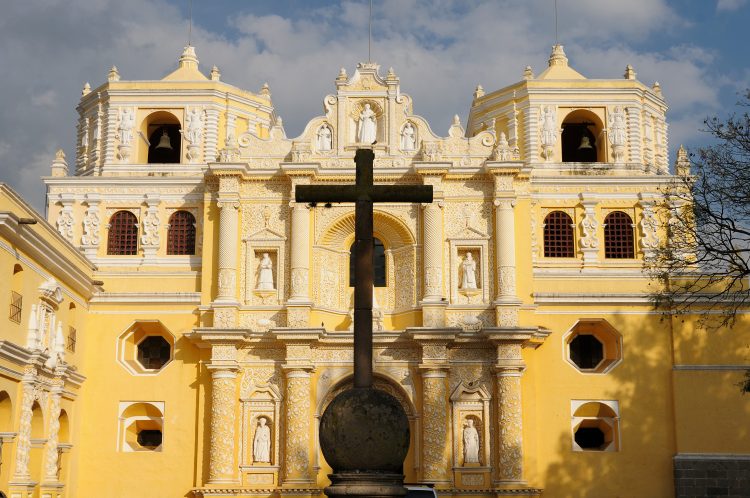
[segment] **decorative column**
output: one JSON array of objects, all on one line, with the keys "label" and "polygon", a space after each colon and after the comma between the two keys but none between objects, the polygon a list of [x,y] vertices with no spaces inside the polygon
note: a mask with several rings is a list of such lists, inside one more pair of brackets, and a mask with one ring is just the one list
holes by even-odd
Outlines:
[{"label": "decorative column", "polygon": [[626,107],[627,125],[627,133],[628,155],[627,161],[633,163],[640,163],[642,160],[642,156],[641,111],[639,107],[633,106]]},{"label": "decorative column", "polygon": [[418,165],[417,170],[422,176],[424,184],[433,186],[433,202],[423,206],[422,228],[423,240],[423,298],[421,302],[423,326],[428,327],[441,327],[445,325],[445,312],[448,302],[444,297],[443,256],[444,239],[443,230],[443,197],[442,180],[448,169],[437,168],[433,165]]},{"label": "decorative column", "polygon": [[446,488],[452,486],[451,453],[453,445],[450,439],[452,433],[449,420],[450,408],[448,386],[448,375],[450,367],[448,360],[448,346],[455,336],[452,332],[440,331],[431,332],[414,331],[409,335],[421,346],[422,360],[419,366],[422,379],[422,463],[422,481],[433,483],[438,487]]},{"label": "decorative column", "polygon": [[150,193],[145,195],[146,211],[144,214],[142,221],[141,246],[143,250],[145,259],[149,260],[155,258],[159,249],[160,239],[160,233],[161,223],[159,217],[160,194],[156,193]]},{"label": "decorative column", "polygon": [[579,196],[584,209],[584,213],[580,224],[581,234],[579,240],[580,245],[583,256],[583,263],[584,267],[593,265],[599,262],[599,242],[598,233],[599,223],[596,217],[596,208],[598,201],[596,198],[592,198],[591,194],[580,193]]},{"label": "decorative column", "polygon": [[[547,335],[530,329],[518,329],[510,333],[499,331],[489,331],[484,334],[496,347],[496,362],[493,368],[495,373],[497,390],[496,399],[496,426],[494,431],[496,435],[495,486],[501,486],[523,484],[523,456],[521,378],[526,366],[520,354],[525,343],[530,343],[535,339],[544,339]],[[533,346],[538,347],[542,341],[537,341]]]},{"label": "decorative column", "polygon": [[212,354],[211,363],[208,367],[212,374],[211,403],[209,466],[209,475],[208,486],[216,486],[239,483],[238,468],[235,462],[235,427],[237,398],[236,380],[238,368],[236,362],[237,351],[236,346],[232,341],[223,341],[219,338],[212,340]]},{"label": "decorative column", "polygon": [[12,478],[9,484],[11,495],[24,498],[32,496],[36,483],[32,481],[29,467],[31,446],[32,412],[32,407],[35,400],[35,393],[34,389],[36,373],[35,367],[27,367],[21,380],[22,390],[22,395],[19,420],[19,429],[16,446],[15,467]]},{"label": "decorative column", "polygon": [[315,481],[312,466],[312,452],[318,441],[312,441],[313,429],[311,375],[314,369],[312,361],[311,344],[319,339],[325,329],[308,329],[302,332],[297,330],[276,331],[274,335],[286,345],[286,361],[282,368],[285,376],[285,416],[283,429],[285,441],[282,481],[282,488],[313,488]]},{"label": "decorative column", "polygon": [[[310,253],[310,209],[306,204],[290,201],[291,217],[290,273],[291,279],[291,288],[290,297],[287,303],[287,326],[295,328],[307,328],[309,324],[309,319],[312,302],[309,291]],[[290,198],[294,199],[297,185],[309,185],[316,171],[316,167],[295,164],[282,167],[291,180],[291,187]]]},{"label": "decorative column", "polygon": [[[214,327],[229,328],[236,326],[239,304],[237,282],[238,282],[237,273],[240,242],[239,241],[239,213],[240,203],[239,199],[240,179],[233,167],[233,171],[217,171],[216,173],[219,177],[219,191],[217,205],[220,210],[219,217],[218,265],[217,286],[218,290],[217,297],[212,305],[214,312]],[[222,164],[221,169],[232,167]]]},{"label": "decorative column", "polygon": [[519,171],[519,163],[487,163],[487,170],[494,176],[494,190],[495,224],[494,228],[496,271],[496,294],[494,303],[496,312],[496,324],[501,327],[518,327],[518,311],[521,301],[517,295],[516,276],[517,271],[515,253],[516,246],[515,231],[515,214],[516,196],[514,188],[514,180]]},{"label": "decorative column", "polygon": [[47,441],[45,449],[44,463],[43,482],[41,486],[41,496],[46,497],[57,497],[61,495],[63,485],[59,480],[59,463],[60,453],[58,444],[60,424],[59,419],[61,411],[60,403],[64,382],[60,375],[65,373],[65,367],[56,370],[56,377],[53,382],[53,386],[50,391],[49,400],[49,411],[48,415],[49,419]]}]

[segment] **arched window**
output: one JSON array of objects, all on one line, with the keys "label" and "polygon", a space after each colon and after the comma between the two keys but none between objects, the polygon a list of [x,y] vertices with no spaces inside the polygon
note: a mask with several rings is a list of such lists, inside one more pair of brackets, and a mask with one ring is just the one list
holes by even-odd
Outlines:
[{"label": "arched window", "polygon": [[604,221],[604,234],[605,258],[622,259],[630,259],[634,258],[634,236],[633,223],[631,217],[627,214],[621,211],[613,211],[607,215]]},{"label": "arched window", "polygon": [[22,289],[23,291],[23,269],[20,264],[14,264],[11,286],[11,294],[9,316],[10,320],[16,323],[20,323],[22,314],[23,302]]},{"label": "arched window", "polygon": [[571,217],[563,211],[553,211],[548,214],[544,221],[544,257],[570,258],[575,257],[574,252],[574,238],[573,223]]},{"label": "arched window", "polygon": [[117,211],[110,219],[107,252],[108,255],[133,255],[137,254],[138,238],[138,226],[136,216],[128,211]]},{"label": "arched window", "polygon": [[167,255],[191,255],[195,254],[195,239],[196,235],[195,222],[195,218],[190,212],[184,211],[177,211],[170,216],[167,241]]},{"label": "arched window", "polygon": [[181,153],[181,140],[180,123],[176,116],[169,112],[163,111],[159,111],[151,114],[147,117],[144,130],[148,137],[149,144],[147,158],[149,164],[158,163],[180,163]]},{"label": "arched window", "polygon": [[[375,287],[386,287],[386,274],[385,251],[383,244],[379,239],[374,237],[373,242],[374,247],[373,252],[373,281]],[[355,283],[354,278],[354,270],[355,254],[354,256],[355,243],[350,248],[349,275],[349,286],[353,287]]]},{"label": "arched window", "polygon": [[592,112],[581,108],[568,114],[563,121],[561,138],[562,162],[605,162],[603,144],[598,142],[603,126],[598,116]]}]

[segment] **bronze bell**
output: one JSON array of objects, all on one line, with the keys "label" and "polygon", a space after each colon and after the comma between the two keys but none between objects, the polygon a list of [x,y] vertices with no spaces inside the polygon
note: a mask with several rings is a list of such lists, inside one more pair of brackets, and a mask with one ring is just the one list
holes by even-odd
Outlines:
[{"label": "bronze bell", "polygon": [[172,150],[173,148],[168,134],[166,129],[165,128],[158,144],[155,148],[158,149],[167,149]]},{"label": "bronze bell", "polygon": [[589,136],[583,135],[585,136],[582,136],[580,145],[579,145],[578,149],[590,149],[593,147],[592,146],[588,137]]}]

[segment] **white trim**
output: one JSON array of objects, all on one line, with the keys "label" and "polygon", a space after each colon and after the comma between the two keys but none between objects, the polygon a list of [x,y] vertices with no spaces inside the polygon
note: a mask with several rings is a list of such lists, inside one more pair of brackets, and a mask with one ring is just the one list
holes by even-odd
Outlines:
[{"label": "white trim", "polygon": [[200,304],[201,293],[159,292],[135,292],[131,293],[125,292],[102,292],[94,295],[89,302],[94,303],[143,303],[166,304]]},{"label": "white trim", "polygon": [[706,459],[719,460],[750,460],[750,454],[722,453],[678,453],[674,455],[673,459],[690,460],[702,460]]},{"label": "white trim", "polygon": [[93,310],[89,311],[89,314],[109,315],[134,315],[138,314],[147,315],[152,315],[158,318],[161,315],[181,315],[179,314],[189,315],[193,314],[193,310],[155,310],[152,309],[148,310],[133,310],[121,311],[99,310]]},{"label": "white trim", "polygon": [[130,256],[101,256],[92,258],[92,261],[102,268],[111,267],[127,267],[148,265],[149,266],[174,267],[178,267],[182,266],[190,268],[200,266],[202,258],[200,255],[181,256],[181,255],[157,257],[146,259],[142,253]]},{"label": "white trim", "polygon": [[635,304],[652,305],[653,301],[649,295],[645,294],[608,293],[596,294],[572,293],[552,293],[541,292],[532,294],[535,304],[539,305],[562,304],[578,304],[582,303],[599,304],[626,304],[630,305]]}]

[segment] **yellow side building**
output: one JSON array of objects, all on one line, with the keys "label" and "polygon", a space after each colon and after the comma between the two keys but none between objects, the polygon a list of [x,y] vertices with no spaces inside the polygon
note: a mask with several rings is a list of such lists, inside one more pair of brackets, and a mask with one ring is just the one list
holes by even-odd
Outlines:
[{"label": "yellow side building", "polygon": [[[748,367],[748,327],[743,314],[734,329],[705,333],[692,317],[668,317],[652,309],[653,286],[642,265],[665,240],[661,225],[673,212],[662,194],[671,181],[665,101],[659,84],[643,85],[630,65],[618,79],[588,79],[574,70],[557,44],[544,71],[523,70],[519,82],[492,92],[477,86],[465,126],[457,115],[445,136],[434,132],[392,70],[367,62],[335,76],[332,94],[323,97],[323,114],[311,118],[300,136],[289,139],[266,86],[252,93],[223,82],[218,67],[203,75],[193,46],[186,47],[175,70],[159,81],[124,80],[114,66],[100,86],[85,85],[78,109],[76,158],[72,165],[58,152],[46,183],[47,222],[6,186],[0,192],[0,294],[10,308],[0,341],[0,489],[9,498],[322,496],[330,471],[318,444],[318,421],[330,400],[352,384],[352,280],[353,204],[306,205],[293,202],[296,185],[354,183],[354,151],[364,145],[375,149],[374,179],[380,184],[433,185],[436,201],[427,205],[385,204],[375,206],[374,385],[396,396],[408,415],[412,435],[404,469],[407,482],[433,484],[441,496],[647,497],[746,496],[750,491],[750,435],[743,429],[750,407],[736,385]],[[689,170],[686,154],[680,153],[675,168]]]}]

